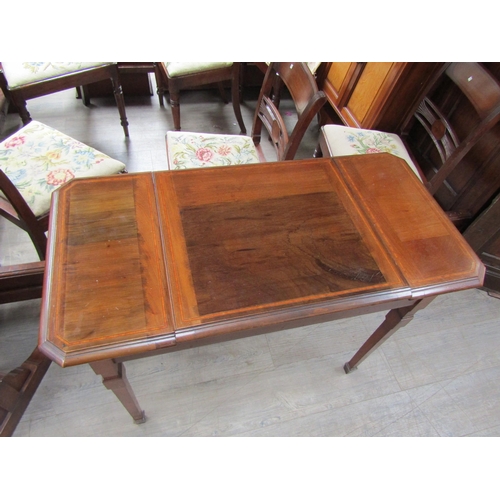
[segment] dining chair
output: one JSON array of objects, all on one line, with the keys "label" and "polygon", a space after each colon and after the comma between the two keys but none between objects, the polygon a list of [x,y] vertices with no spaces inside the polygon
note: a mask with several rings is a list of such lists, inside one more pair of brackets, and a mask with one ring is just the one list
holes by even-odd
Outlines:
[{"label": "dining chair", "polygon": [[[128,125],[123,94],[117,64],[109,62],[2,62],[0,70],[0,88],[17,110],[24,124],[30,123],[31,117],[28,111],[26,101],[30,99],[43,96],[72,88],[84,87],[92,83],[108,79],[112,82],[114,94],[125,136],[129,137]],[[85,105],[89,105],[89,101],[87,97],[82,99]],[[87,96],[86,91],[81,94]]]},{"label": "dining chair", "polygon": [[[251,137],[247,136],[169,131],[166,135],[168,169],[181,169],[267,162],[261,146],[262,125],[266,129],[275,151],[277,161],[290,160],[294,158],[304,135],[312,120],[319,112],[326,101],[326,95],[318,89],[315,79],[305,63],[301,62],[274,62],[268,68],[260,92],[254,117]],[[292,121],[284,118],[272,100],[273,90],[278,80],[287,88],[293,101],[297,115],[295,123],[289,132],[285,123]]]},{"label": "dining chair", "polygon": [[[381,131],[356,128],[339,125],[324,125],[321,129],[319,147],[323,156],[338,156],[387,152],[403,157],[431,194],[435,195],[438,190],[446,190],[448,196],[452,201],[460,196],[460,186],[454,186],[450,176],[464,158],[485,134],[493,128],[500,120],[500,84],[480,63],[457,62],[444,65],[442,69],[423,91],[416,104],[402,123],[398,134]],[[469,120],[466,129],[458,119],[460,109],[467,105],[475,114],[475,120]],[[443,207],[450,217],[456,224],[469,218],[473,215],[467,211],[453,211]]]},{"label": "dining chair", "polygon": [[48,228],[48,218],[52,192],[61,185],[76,177],[82,177],[112,175],[124,171],[125,164],[42,123],[32,120],[18,131],[0,143],[0,215],[27,231],[42,261],[45,257],[47,240],[45,233]]},{"label": "dining chair", "polygon": [[174,130],[181,131],[180,106],[180,91],[211,84],[217,84],[220,92],[225,103],[228,103],[223,84],[227,81],[231,81],[231,92],[233,109],[242,134],[246,133],[246,128],[242,116],[240,106],[241,97],[240,78],[241,69],[240,63],[234,62],[157,62],[155,64],[158,70],[155,76],[159,77],[158,88],[158,95],[160,99],[160,104],[163,105],[163,94],[168,91],[174,123]]}]

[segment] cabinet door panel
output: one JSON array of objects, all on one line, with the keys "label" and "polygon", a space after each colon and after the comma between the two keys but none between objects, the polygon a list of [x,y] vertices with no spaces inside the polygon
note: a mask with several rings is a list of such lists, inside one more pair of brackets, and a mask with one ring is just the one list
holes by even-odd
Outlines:
[{"label": "cabinet door panel", "polygon": [[372,125],[368,122],[368,118],[374,114],[370,112],[380,99],[386,97],[383,93],[386,81],[391,75],[391,71],[395,63],[388,62],[386,63],[367,63],[347,104],[350,119],[354,120],[353,125],[368,129]]},{"label": "cabinet door panel", "polygon": [[341,109],[348,100],[366,63],[342,62],[332,62],[329,69],[324,82],[323,88],[330,102],[339,114]]}]

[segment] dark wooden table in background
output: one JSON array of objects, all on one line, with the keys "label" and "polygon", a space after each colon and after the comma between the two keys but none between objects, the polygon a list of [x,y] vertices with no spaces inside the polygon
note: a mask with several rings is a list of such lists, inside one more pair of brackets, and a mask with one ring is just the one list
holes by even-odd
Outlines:
[{"label": "dark wooden table in background", "polygon": [[382,324],[344,367],[348,374],[372,351],[439,294],[481,286],[484,275],[483,265],[404,161],[387,153],[227,167],[119,175],[106,178],[73,180],[56,192],[53,198],[39,344],[41,351],[62,366],[89,363],[124,405],[136,422],[144,421],[144,415],[125,376],[124,360],[220,341],[383,310],[390,310]]}]

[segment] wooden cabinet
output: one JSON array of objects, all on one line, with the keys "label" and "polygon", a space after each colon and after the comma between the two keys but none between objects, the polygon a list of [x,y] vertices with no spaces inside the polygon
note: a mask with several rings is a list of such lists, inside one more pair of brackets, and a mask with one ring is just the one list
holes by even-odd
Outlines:
[{"label": "wooden cabinet", "polygon": [[335,122],[337,116],[343,124],[353,127],[373,129],[379,129],[395,133],[411,107],[417,103],[426,85],[443,66],[443,63],[374,62],[330,62],[325,70],[325,76],[322,87],[335,114],[326,112],[327,117],[326,121]]}]

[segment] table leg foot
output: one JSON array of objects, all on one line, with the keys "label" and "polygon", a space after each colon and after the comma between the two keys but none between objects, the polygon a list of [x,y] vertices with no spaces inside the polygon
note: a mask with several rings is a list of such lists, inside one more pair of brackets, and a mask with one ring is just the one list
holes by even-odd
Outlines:
[{"label": "table leg foot", "polygon": [[146,422],[146,418],[145,413],[146,412],[142,411],[142,414],[141,418],[135,419],[134,418],[134,423],[137,424],[141,424],[145,422]]},{"label": "table leg foot", "polygon": [[125,366],[121,362],[117,362],[113,359],[109,359],[90,363],[90,365],[95,373],[102,376],[104,386],[108,389],[112,390],[113,392],[133,418],[134,422],[138,424],[145,422],[146,418],[144,412],[140,407],[138,402],[126,376]]},{"label": "table leg foot", "polygon": [[353,367],[350,366],[349,362],[346,362],[344,365],[344,370],[346,374],[348,374],[352,371],[357,369],[357,366]]}]

